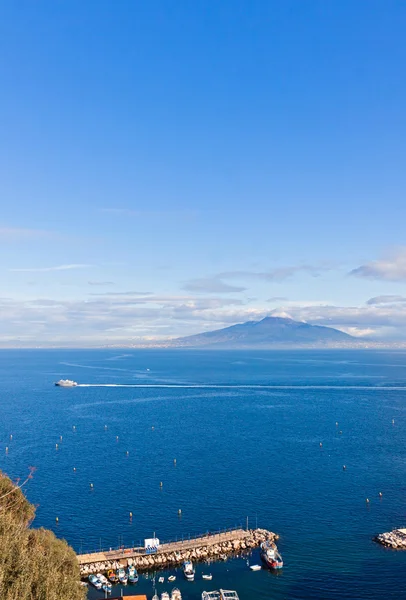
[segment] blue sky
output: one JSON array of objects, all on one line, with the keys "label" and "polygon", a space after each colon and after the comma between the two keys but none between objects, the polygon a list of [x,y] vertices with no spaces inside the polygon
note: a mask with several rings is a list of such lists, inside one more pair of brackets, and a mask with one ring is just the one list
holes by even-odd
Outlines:
[{"label": "blue sky", "polygon": [[313,323],[331,325],[360,336],[406,339],[406,257],[405,218],[406,82],[405,3],[398,1],[349,1],[181,0],[23,2],[0,6],[0,267],[2,274],[0,343],[119,343],[194,333],[272,314],[284,314]]}]

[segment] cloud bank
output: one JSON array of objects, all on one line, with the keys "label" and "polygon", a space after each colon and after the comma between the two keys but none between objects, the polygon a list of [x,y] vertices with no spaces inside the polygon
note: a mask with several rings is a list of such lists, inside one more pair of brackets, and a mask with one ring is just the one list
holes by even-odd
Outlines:
[{"label": "cloud bank", "polygon": [[406,248],[400,248],[397,252],[388,258],[369,262],[354,269],[349,274],[352,276],[366,278],[396,282],[402,281],[406,281]]}]

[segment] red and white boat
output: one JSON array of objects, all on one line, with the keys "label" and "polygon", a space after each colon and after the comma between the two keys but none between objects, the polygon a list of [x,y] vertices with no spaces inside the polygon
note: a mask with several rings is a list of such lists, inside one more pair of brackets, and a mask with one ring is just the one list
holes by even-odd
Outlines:
[{"label": "red and white boat", "polygon": [[268,568],[275,569],[281,569],[283,566],[283,560],[275,544],[268,541],[266,541],[261,544],[261,558]]}]

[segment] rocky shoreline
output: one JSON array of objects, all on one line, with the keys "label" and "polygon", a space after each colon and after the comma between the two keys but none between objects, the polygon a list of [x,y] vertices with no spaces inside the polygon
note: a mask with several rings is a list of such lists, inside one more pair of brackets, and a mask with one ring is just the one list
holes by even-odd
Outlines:
[{"label": "rocky shoreline", "polygon": [[387,547],[397,549],[402,549],[406,550],[406,529],[395,529],[390,532],[379,534],[373,540]]},{"label": "rocky shoreline", "polygon": [[164,544],[159,548],[157,553],[150,555],[140,555],[134,554],[130,557],[125,557],[80,565],[81,576],[85,577],[94,573],[104,573],[111,569],[117,569],[123,566],[133,565],[140,571],[147,571],[173,567],[177,566],[188,560],[196,562],[211,560],[223,560],[232,555],[248,552],[257,547],[266,540],[273,542],[280,537],[274,533],[264,529],[257,529],[246,532],[238,539],[216,543],[216,536],[203,538],[199,546],[183,550],[179,543],[179,549],[166,552],[165,547],[172,544]]}]

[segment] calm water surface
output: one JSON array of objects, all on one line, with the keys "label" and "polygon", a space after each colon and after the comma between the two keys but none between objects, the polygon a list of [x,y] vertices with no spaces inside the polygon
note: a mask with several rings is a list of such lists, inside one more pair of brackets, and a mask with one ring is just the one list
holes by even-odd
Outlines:
[{"label": "calm water surface", "polygon": [[[375,533],[406,525],[406,354],[402,352],[359,351],[243,352],[91,350],[0,351],[0,468],[13,477],[23,477],[31,464],[38,468],[27,490],[28,499],[38,505],[35,525],[51,528],[80,552],[136,543],[155,532],[162,540],[186,537],[193,534],[249,522],[278,532],[285,565],[282,573],[251,572],[242,558],[208,566],[198,566],[198,573],[212,571],[213,582],[185,583],[179,571],[177,582],[185,600],[199,599],[202,589],[236,588],[241,599],[345,599],[406,598],[406,554],[381,548],[370,540]],[[96,386],[61,389],[52,384],[61,377]],[[152,597],[152,580],[143,577],[135,589]],[[101,598],[101,592],[91,591],[88,598]],[[255,552],[250,563],[260,562]],[[159,587],[159,591],[172,588],[167,584]],[[152,387],[120,387],[146,384]]]}]

